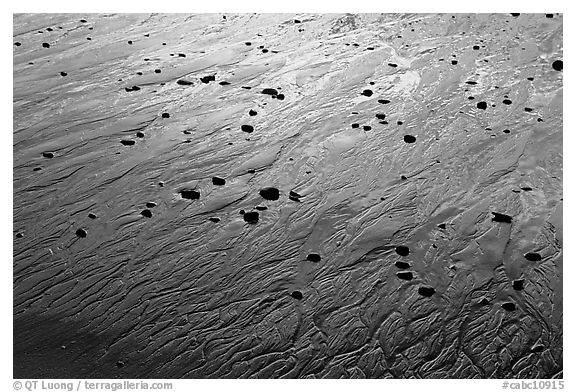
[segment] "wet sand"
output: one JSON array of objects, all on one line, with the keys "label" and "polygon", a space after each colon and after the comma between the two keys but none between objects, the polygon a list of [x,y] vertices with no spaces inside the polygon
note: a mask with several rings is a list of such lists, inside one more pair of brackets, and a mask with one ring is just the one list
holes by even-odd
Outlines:
[{"label": "wet sand", "polygon": [[205,14],[201,15],[165,14],[14,15],[13,80],[14,378],[562,378],[562,183],[563,19],[561,14],[357,14]]}]

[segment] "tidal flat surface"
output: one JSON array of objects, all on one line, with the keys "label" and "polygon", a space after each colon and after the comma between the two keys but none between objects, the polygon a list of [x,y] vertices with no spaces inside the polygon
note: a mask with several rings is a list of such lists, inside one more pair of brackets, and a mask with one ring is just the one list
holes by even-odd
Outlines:
[{"label": "tidal flat surface", "polygon": [[199,14],[16,14],[13,18],[13,266],[14,378],[562,378],[562,233],[563,19],[561,14]]}]

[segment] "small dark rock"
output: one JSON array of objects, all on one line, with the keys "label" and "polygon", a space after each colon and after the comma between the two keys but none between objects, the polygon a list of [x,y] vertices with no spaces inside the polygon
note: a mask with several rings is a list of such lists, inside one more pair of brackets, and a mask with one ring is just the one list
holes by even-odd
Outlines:
[{"label": "small dark rock", "polygon": [[260,196],[267,200],[271,200],[274,201],[279,199],[279,191],[277,188],[271,187],[267,187],[262,189],[259,191]]},{"label": "small dark rock", "polygon": [[313,253],[311,253],[307,255],[307,260],[313,262],[320,262],[321,260],[321,256],[319,254]]},{"label": "small dark rock", "polygon": [[510,302],[506,302],[502,304],[501,307],[507,311],[512,311],[516,310],[516,305],[514,303]]},{"label": "small dark rock", "polygon": [[242,125],[241,128],[242,131],[248,133],[252,133],[254,129],[254,127],[250,125]]},{"label": "small dark rock", "polygon": [[259,213],[255,211],[250,211],[252,212],[246,212],[243,214],[243,218],[245,222],[252,224],[254,224],[258,222],[259,220]]},{"label": "small dark rock", "polygon": [[418,288],[418,293],[423,296],[428,297],[430,297],[435,294],[435,289],[431,287],[423,286],[422,286]]},{"label": "small dark rock", "polygon": [[201,198],[200,197],[200,193],[194,190],[182,190],[180,193],[182,198],[187,199],[193,200]]},{"label": "small dark rock", "polygon": [[406,280],[412,280],[413,278],[413,272],[409,271],[399,271],[401,272],[397,272],[396,274],[399,279]]},{"label": "small dark rock", "polygon": [[409,255],[410,251],[408,247],[403,245],[400,245],[395,248],[396,253],[401,256],[405,257]]},{"label": "small dark rock", "polygon": [[492,221],[497,222],[508,223],[512,223],[512,217],[508,215],[500,213],[494,212],[492,212],[493,216]]},{"label": "small dark rock", "polygon": [[262,94],[271,95],[278,95],[278,91],[276,89],[270,88],[266,88],[261,91]]},{"label": "small dark rock", "polygon": [[532,261],[541,261],[542,259],[541,255],[539,253],[533,252],[529,252],[524,255],[524,256],[527,260]]},{"label": "small dark rock", "polygon": [[193,82],[183,79],[180,79],[175,82],[179,85],[187,86],[192,85],[193,85]]},{"label": "small dark rock", "polygon": [[81,228],[80,228],[76,230],[76,235],[81,238],[85,238],[87,235],[87,231],[85,229]]},{"label": "small dark rock", "polygon": [[212,178],[212,181],[213,185],[220,186],[222,186],[226,184],[226,180],[222,178],[216,176]]},{"label": "small dark rock", "polygon": [[396,267],[400,269],[406,269],[410,268],[410,264],[408,262],[400,261],[396,261],[395,264]]},{"label": "small dark rock", "polygon": [[303,298],[303,294],[299,291],[294,291],[290,294],[291,296],[291,297],[297,300],[302,300]]},{"label": "small dark rock", "polygon": [[518,291],[523,290],[524,286],[524,279],[518,279],[513,281],[513,288]]}]

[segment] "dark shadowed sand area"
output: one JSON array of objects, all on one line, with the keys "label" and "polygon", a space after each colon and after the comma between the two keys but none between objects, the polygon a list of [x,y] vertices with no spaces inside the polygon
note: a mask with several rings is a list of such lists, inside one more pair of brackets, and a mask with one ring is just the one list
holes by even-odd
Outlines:
[{"label": "dark shadowed sand area", "polygon": [[14,378],[560,378],[563,374],[562,222],[563,22],[562,14],[152,14],[16,14],[13,18],[13,262]]}]

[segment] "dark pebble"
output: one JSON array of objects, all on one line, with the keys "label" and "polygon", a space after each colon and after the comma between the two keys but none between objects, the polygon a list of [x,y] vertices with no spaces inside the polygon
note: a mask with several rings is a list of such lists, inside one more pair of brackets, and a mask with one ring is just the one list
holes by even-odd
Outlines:
[{"label": "dark pebble", "polygon": [[527,112],[531,112],[534,110],[531,108],[526,107],[523,109]]},{"label": "dark pebble", "polygon": [[364,131],[369,131],[373,128],[372,127],[368,125],[364,125],[366,126],[363,126]]},{"label": "dark pebble", "polygon": [[182,57],[185,58],[186,56],[186,54],[182,53],[178,53],[178,57]]},{"label": "dark pebble", "polygon": [[388,66],[395,68],[399,65],[396,64],[394,63],[388,63]]},{"label": "dark pebble", "polygon": [[299,198],[293,196],[289,196],[289,200],[295,201],[296,202],[300,202]]},{"label": "dark pebble", "polygon": [[397,254],[404,257],[409,255],[410,252],[408,247],[403,245],[400,245],[396,247],[395,250]]},{"label": "dark pebble", "polygon": [[18,232],[17,234],[16,232],[16,237],[19,238],[23,238],[23,233]]},{"label": "dark pebble", "polygon": [[359,128],[360,124],[356,123],[354,123],[350,126],[352,126],[352,128]]},{"label": "dark pebble", "polygon": [[534,190],[530,187],[523,187],[519,188],[522,189],[524,191],[530,191]]},{"label": "dark pebble", "polygon": [[283,94],[278,94],[276,97],[276,99],[280,100],[284,100],[285,99],[285,95]]},{"label": "dark pebble", "polygon": [[513,288],[518,291],[523,290],[524,286],[524,279],[518,279],[513,281]]},{"label": "dark pebble", "polygon": [[440,224],[437,226],[441,229],[445,230],[446,228],[446,224],[442,223],[443,224]]},{"label": "dark pebble", "polygon": [[229,85],[232,84],[226,81],[222,81],[218,83],[223,86],[225,85]]},{"label": "dark pebble", "polygon": [[252,133],[254,129],[253,126],[249,125],[242,125],[241,128],[242,131],[248,133]]},{"label": "dark pebble", "polygon": [[476,105],[478,109],[486,110],[487,108],[487,103],[484,101],[480,101],[482,102],[478,102],[477,105]]},{"label": "dark pebble", "polygon": [[396,267],[400,269],[406,269],[410,268],[410,264],[408,262],[400,261],[396,261],[395,264]]},{"label": "dark pebble", "polygon": [[545,346],[541,344],[536,344],[531,348],[531,352],[536,353],[543,352],[545,348]]},{"label": "dark pebble", "polygon": [[265,206],[259,206],[261,205],[257,206],[256,205],[255,209],[261,211],[267,210],[269,208]]},{"label": "dark pebble", "polygon": [[267,49],[262,49],[262,53],[266,53],[270,50]]},{"label": "dark pebble", "polygon": [[165,112],[163,113],[162,113],[161,117],[164,118],[169,118],[170,116],[170,114]]},{"label": "dark pebble", "polygon": [[413,273],[410,271],[399,271],[401,272],[397,272],[396,274],[399,279],[406,280],[412,280],[413,278]]},{"label": "dark pebble", "polygon": [[226,180],[222,178],[218,177],[214,176],[216,177],[212,177],[212,181],[213,185],[220,186],[222,186],[226,184]]},{"label": "dark pebble", "polygon": [[215,81],[215,75],[209,75],[200,78],[201,82],[207,84],[211,81]]},{"label": "dark pebble", "polygon": [[527,260],[532,261],[541,261],[542,259],[541,255],[539,253],[533,252],[529,252],[524,255],[524,256]]},{"label": "dark pebble", "polygon": [[321,256],[319,254],[313,253],[311,253],[307,255],[307,260],[313,262],[320,262],[321,260]]},{"label": "dark pebble", "polygon": [[95,219],[98,217],[93,213],[89,213],[88,216],[90,219]]},{"label": "dark pebble", "polygon": [[182,190],[180,193],[182,198],[187,199],[193,200],[201,198],[200,197],[200,193],[194,190]]},{"label": "dark pebble", "polygon": [[376,118],[381,119],[379,120],[384,120],[386,118],[386,114],[376,114]]},{"label": "dark pebble", "polygon": [[361,94],[368,97],[372,96],[373,94],[372,90],[367,89],[365,90],[364,90]]},{"label": "dark pebble", "polygon": [[243,218],[245,222],[252,224],[254,224],[258,222],[259,218],[259,213],[255,211],[250,211],[252,212],[246,212],[243,214]]},{"label": "dark pebble", "polygon": [[435,288],[423,286],[418,288],[418,293],[423,296],[428,297],[430,297],[435,294]]},{"label": "dark pebble", "polygon": [[139,138],[143,138],[145,135],[143,132],[139,131],[136,133],[136,136]]},{"label": "dark pebble", "polygon": [[561,60],[557,60],[552,63],[552,68],[557,71],[562,71],[563,67],[563,61]]},{"label": "dark pebble", "polygon": [[271,200],[274,201],[279,199],[280,194],[278,189],[274,187],[268,187],[261,189],[259,192],[260,196],[267,200]]},{"label": "dark pebble", "polygon": [[458,63],[458,61],[456,60],[452,60],[451,63],[453,65],[457,65]]},{"label": "dark pebble", "polygon": [[407,143],[414,143],[416,141],[416,137],[415,137],[411,135],[405,135],[404,137],[404,141]]},{"label": "dark pebble", "polygon": [[546,18],[553,18],[554,15],[552,14],[545,14]]},{"label": "dark pebble", "polygon": [[50,48],[50,44],[48,43],[42,43],[42,47],[46,48]]},{"label": "dark pebble", "polygon": [[382,104],[389,104],[391,101],[384,99],[379,99],[378,102]]},{"label": "dark pebble", "polygon": [[147,208],[153,208],[157,206],[157,203],[153,202],[147,202],[146,205]]},{"label": "dark pebble", "polygon": [[477,45],[474,45],[473,48],[473,50],[478,50],[481,48]]},{"label": "dark pebble", "polygon": [[120,141],[123,145],[128,146],[134,145],[135,143],[135,141],[134,140],[124,139]]},{"label": "dark pebble", "polygon": [[181,79],[176,82],[178,85],[182,85],[187,86],[192,85],[194,84],[190,81],[183,79]]},{"label": "dark pebble", "polygon": [[209,220],[215,223],[220,222],[220,218],[216,217],[212,217],[210,218],[209,219]]},{"label": "dark pebble", "polygon": [[301,21],[297,19],[296,20],[295,18],[294,23],[301,23]]},{"label": "dark pebble", "polygon": [[129,40],[128,43],[128,44],[132,45],[130,44],[133,44],[133,41]]},{"label": "dark pebble", "polygon": [[504,310],[508,311],[512,311],[516,310],[516,305],[514,303],[510,302],[506,302],[501,305],[501,306]]},{"label": "dark pebble", "polygon": [[278,91],[276,89],[270,88],[266,88],[261,91],[262,94],[273,95],[278,95]]},{"label": "dark pebble", "polygon": [[510,14],[514,17],[517,17],[521,14],[519,13],[512,13]]},{"label": "dark pebble", "polygon": [[17,46],[21,46],[21,43],[19,42],[15,42],[14,45]]},{"label": "dark pebble", "polygon": [[81,238],[85,238],[87,235],[87,233],[85,229],[79,228],[78,230],[77,228],[76,235]]},{"label": "dark pebble", "polygon": [[155,69],[154,72],[158,74],[161,73],[161,69]]},{"label": "dark pebble", "polygon": [[150,218],[152,217],[152,212],[150,210],[146,209],[142,211],[141,210],[141,215],[145,217]]},{"label": "dark pebble", "polygon": [[125,366],[125,363],[124,362],[120,360],[121,361],[117,361],[116,364],[116,366],[120,368]]},{"label": "dark pebble", "polygon": [[302,300],[303,298],[303,294],[299,291],[294,291],[290,294],[291,296],[291,297],[297,300]]},{"label": "dark pebble", "polygon": [[252,116],[256,116],[257,114],[257,112],[251,109],[249,112],[249,115]]},{"label": "dark pebble", "polygon": [[289,193],[289,197],[290,196],[298,198],[302,198],[303,196],[297,193],[298,192],[290,191]]},{"label": "dark pebble", "polygon": [[67,73],[65,72],[60,72],[60,75],[63,77],[67,76]]},{"label": "dark pebble", "polygon": [[42,153],[43,157],[48,158],[49,158],[49,159],[54,157],[54,153],[52,152],[44,152]]},{"label": "dark pebble", "polygon": [[497,222],[508,223],[512,223],[512,217],[508,215],[500,213],[494,212],[492,212],[493,216],[492,221]]},{"label": "dark pebble", "polygon": [[504,99],[502,102],[506,105],[508,105],[512,104],[512,101],[508,99]]}]

